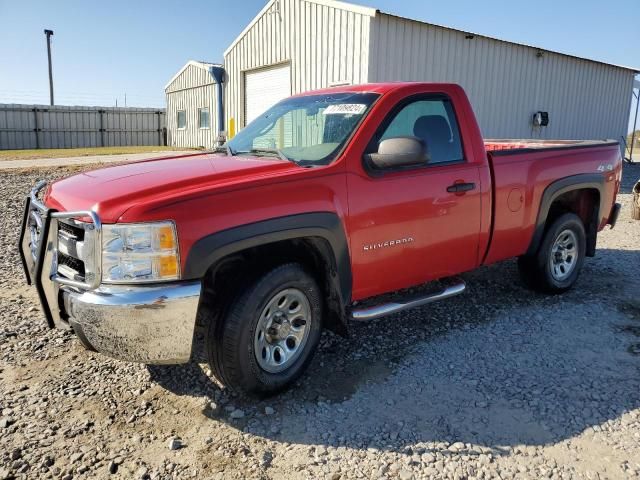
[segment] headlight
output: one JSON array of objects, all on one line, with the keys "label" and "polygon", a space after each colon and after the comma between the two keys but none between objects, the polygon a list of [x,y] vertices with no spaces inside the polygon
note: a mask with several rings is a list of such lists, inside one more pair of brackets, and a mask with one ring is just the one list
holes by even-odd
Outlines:
[{"label": "headlight", "polygon": [[158,222],[156,223],[124,224],[103,225],[102,236],[102,274],[104,283],[123,283],[177,280],[180,276],[179,263],[179,253],[175,225],[171,222]]}]

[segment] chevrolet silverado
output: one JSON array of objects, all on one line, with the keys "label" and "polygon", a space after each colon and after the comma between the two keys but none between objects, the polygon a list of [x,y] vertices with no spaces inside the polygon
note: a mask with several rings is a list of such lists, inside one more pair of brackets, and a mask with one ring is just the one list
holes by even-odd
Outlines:
[{"label": "chevrolet silverado", "polygon": [[[19,246],[27,281],[36,287],[49,326],[72,329],[87,348],[127,361],[174,364],[191,361],[197,331],[201,332],[214,375],[229,388],[259,394],[278,392],[299,377],[311,360],[323,327],[345,334],[351,321],[366,321],[462,293],[466,286],[458,274],[516,256],[522,280],[532,289],[553,294],[573,287],[585,259],[595,254],[598,231],[615,223],[620,207],[615,202],[621,179],[621,152],[616,141],[484,140],[464,90],[453,84],[391,83],[340,87],[301,94],[279,102],[214,151],[173,158],[153,159],[89,171],[50,183],[40,182],[27,196]],[[427,284],[435,286],[414,292],[409,287]]]}]

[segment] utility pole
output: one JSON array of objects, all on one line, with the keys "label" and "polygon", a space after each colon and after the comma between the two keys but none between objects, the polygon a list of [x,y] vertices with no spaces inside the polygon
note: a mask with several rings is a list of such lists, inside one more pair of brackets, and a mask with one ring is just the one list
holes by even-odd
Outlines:
[{"label": "utility pole", "polygon": [[54,104],[53,80],[52,72],[51,49],[51,36],[55,33],[51,30],[45,29],[44,33],[46,36],[47,45],[48,63],[49,78],[50,100],[50,105],[53,106]]}]

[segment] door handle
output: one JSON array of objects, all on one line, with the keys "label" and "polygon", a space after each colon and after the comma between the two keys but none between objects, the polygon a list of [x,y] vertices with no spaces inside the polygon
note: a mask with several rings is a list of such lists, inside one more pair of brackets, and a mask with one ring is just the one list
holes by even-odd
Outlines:
[{"label": "door handle", "polygon": [[474,190],[476,187],[475,183],[456,183],[447,187],[447,192],[452,193],[463,193],[469,191]]}]

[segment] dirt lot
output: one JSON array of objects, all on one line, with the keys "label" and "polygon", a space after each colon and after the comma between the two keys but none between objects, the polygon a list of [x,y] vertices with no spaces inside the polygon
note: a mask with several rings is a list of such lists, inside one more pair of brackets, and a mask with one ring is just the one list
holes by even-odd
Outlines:
[{"label": "dirt lot", "polygon": [[0,479],[11,478],[226,478],[399,478],[405,480],[413,478],[636,478],[640,476],[640,223],[629,220],[631,183],[640,176],[640,166],[625,167],[624,206],[617,228],[601,233],[597,258],[588,259],[576,289],[562,296],[549,297],[531,293],[522,287],[513,261],[467,273],[468,294],[353,329],[350,339],[327,334],[309,372],[296,388],[281,396],[259,402],[238,398],[218,389],[209,379],[206,365],[151,367],[119,362],[85,351],[70,333],[47,330],[34,293],[24,285],[15,246],[23,196],[35,180],[68,174],[68,170],[0,174],[0,266]]}]

